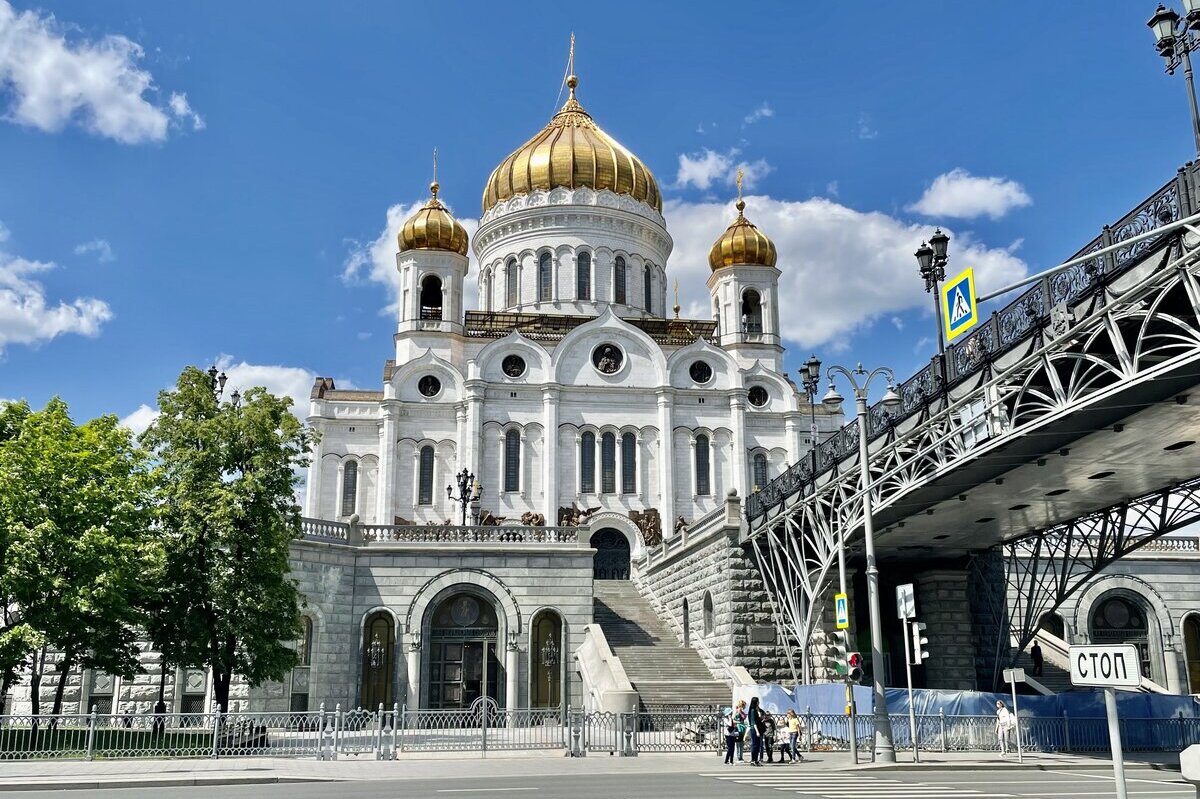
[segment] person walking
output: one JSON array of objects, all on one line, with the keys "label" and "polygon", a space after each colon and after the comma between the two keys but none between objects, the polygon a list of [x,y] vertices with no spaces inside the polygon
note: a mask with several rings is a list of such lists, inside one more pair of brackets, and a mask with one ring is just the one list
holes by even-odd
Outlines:
[{"label": "person walking", "polygon": [[761,750],[765,726],[758,696],[751,699],[747,713],[747,723],[751,744],[751,765],[761,767]]},{"label": "person walking", "polygon": [[798,750],[798,742],[801,725],[800,718],[794,709],[789,709],[785,720],[788,737],[788,751],[790,755],[790,762],[794,764],[797,760],[804,761]]},{"label": "person walking", "polygon": [[724,720],[726,750],[724,764],[734,764],[735,746],[740,740],[741,734],[737,720],[733,708],[728,708]]},{"label": "person walking", "polygon": [[996,725],[998,741],[1000,749],[1000,757],[1005,758],[1008,752],[1008,732],[1015,727],[1015,718],[1003,701],[997,699],[996,706],[997,721]]},{"label": "person walking", "polygon": [[737,726],[737,737],[735,741],[735,752],[736,760],[740,762],[744,762],[744,755],[743,746],[746,730],[746,702],[740,699],[736,704],[733,716]]},{"label": "person walking", "polygon": [[1035,640],[1030,651],[1030,655],[1032,662],[1034,676],[1040,678],[1043,676],[1043,668],[1044,662],[1043,653],[1039,643]]}]

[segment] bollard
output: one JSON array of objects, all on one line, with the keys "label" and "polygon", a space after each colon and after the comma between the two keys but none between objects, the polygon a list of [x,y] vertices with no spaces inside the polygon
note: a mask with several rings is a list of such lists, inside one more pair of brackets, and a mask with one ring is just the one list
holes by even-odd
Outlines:
[{"label": "bollard", "polygon": [[221,709],[220,705],[214,703],[213,710],[213,734],[210,758],[214,759],[218,758],[219,735],[221,724]]},{"label": "bollard", "polygon": [[392,736],[389,760],[397,760],[399,724],[401,717],[400,706],[398,702],[393,704],[391,731]]},{"label": "bollard", "polygon": [[814,736],[814,731],[811,707],[806,705],[805,711],[806,719],[806,725],[807,738],[806,751],[812,752]]},{"label": "bollard", "polygon": [[584,715],[582,709],[570,709],[568,712],[570,727],[571,745],[571,756],[576,757],[582,757],[586,755],[586,750],[583,744],[583,740],[582,735],[583,731]]},{"label": "bollard", "polygon": [[402,751],[404,749],[405,741],[405,733],[407,729],[407,707],[405,705],[400,707],[400,716],[399,727],[400,729],[398,747],[398,751]]},{"label": "bollard", "polygon": [[319,707],[316,731],[316,742],[317,760],[325,760],[325,703],[321,702]]},{"label": "bollard", "polygon": [[621,755],[623,757],[634,757],[638,754],[636,748],[635,733],[636,713],[622,712],[620,716],[621,729],[623,741]]},{"label": "bollard", "polygon": [[94,744],[97,716],[96,706],[93,704],[89,717],[89,722],[87,740],[87,747],[86,760],[91,761],[94,757]]},{"label": "bollard", "polygon": [[376,760],[384,760],[383,750],[384,734],[383,726],[384,724],[384,706],[381,701],[378,705],[378,712],[375,736],[375,744]]},{"label": "bollard", "polygon": [[948,744],[946,732],[946,723],[944,709],[939,709],[939,724],[940,728],[941,750],[944,753],[948,751]]}]

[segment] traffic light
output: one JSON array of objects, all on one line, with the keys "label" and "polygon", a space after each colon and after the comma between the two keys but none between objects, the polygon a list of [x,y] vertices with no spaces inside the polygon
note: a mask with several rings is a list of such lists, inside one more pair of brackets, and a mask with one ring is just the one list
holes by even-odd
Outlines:
[{"label": "traffic light", "polygon": [[847,681],[856,683],[862,680],[863,673],[862,669],[863,661],[862,655],[858,652],[850,652],[847,656],[847,673],[846,677]]},{"label": "traffic light", "polygon": [[912,646],[911,651],[911,665],[922,666],[925,659],[930,657],[930,653],[924,648],[930,640],[923,634],[927,626],[924,622],[913,621],[911,624]]},{"label": "traffic light", "polygon": [[849,665],[847,660],[849,652],[848,647],[849,643],[847,631],[837,630],[828,635],[828,641],[824,657],[827,668],[831,671],[833,676],[845,678],[849,672]]}]

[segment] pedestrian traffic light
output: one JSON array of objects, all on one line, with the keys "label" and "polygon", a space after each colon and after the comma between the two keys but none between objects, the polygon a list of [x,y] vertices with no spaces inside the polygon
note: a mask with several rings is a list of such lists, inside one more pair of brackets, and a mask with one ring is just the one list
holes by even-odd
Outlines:
[{"label": "pedestrian traffic light", "polygon": [[858,652],[849,652],[847,655],[847,672],[846,677],[847,681],[857,683],[862,679],[863,673],[862,667],[863,663],[862,655]]},{"label": "pedestrian traffic light", "polygon": [[922,622],[914,621],[911,625],[912,644],[911,653],[911,665],[923,665],[924,660],[930,657],[930,653],[924,648],[930,641],[924,634],[927,625]]},{"label": "pedestrian traffic light", "polygon": [[849,640],[847,631],[838,630],[828,634],[828,640],[824,657],[827,668],[837,677],[845,678],[849,671],[849,666],[847,661]]}]

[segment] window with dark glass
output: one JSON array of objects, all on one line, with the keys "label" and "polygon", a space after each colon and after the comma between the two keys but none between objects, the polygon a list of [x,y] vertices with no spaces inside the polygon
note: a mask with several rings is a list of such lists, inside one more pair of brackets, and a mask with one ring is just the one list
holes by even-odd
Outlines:
[{"label": "window with dark glass", "polygon": [[510,259],[506,266],[506,305],[510,307],[518,304],[519,300],[518,269],[517,262],[515,259]]},{"label": "window with dark glass", "polygon": [[492,275],[490,271],[485,273],[484,278],[484,309],[487,313],[492,311],[493,298],[492,295]]},{"label": "window with dark glass", "polygon": [[633,433],[629,432],[622,435],[622,493],[627,494],[636,493],[636,438]]},{"label": "window with dark glass", "polygon": [[434,451],[432,446],[426,446],[421,449],[419,457],[419,490],[418,505],[431,505],[433,500],[434,460]]},{"label": "window with dark glass", "polygon": [[516,492],[520,490],[520,451],[521,445],[519,433],[515,430],[509,430],[505,436],[504,469],[504,491],[509,492]]},{"label": "window with dark glass", "polygon": [[424,320],[442,320],[443,303],[442,284],[441,279],[435,275],[427,275],[422,281],[420,295],[420,318]]},{"label": "window with dark glass", "polygon": [[616,436],[611,432],[602,434],[601,441],[601,493],[610,494],[616,492]]},{"label": "window with dark glass", "polygon": [[441,391],[441,384],[437,377],[430,375],[424,375],[418,382],[418,389],[421,394],[426,397],[434,397]]},{"label": "window with dark glass", "polygon": [[689,374],[696,383],[701,384],[706,384],[712,379],[712,368],[706,361],[698,360],[692,363],[689,368]]},{"label": "window with dark glass", "polygon": [[341,515],[348,516],[354,513],[356,505],[358,465],[356,461],[349,461],[345,464],[343,472],[342,503]]},{"label": "window with dark glass", "polygon": [[615,260],[614,265],[614,302],[621,304],[627,303],[626,280],[626,263],[623,257],[618,256]]},{"label": "window with dark glass", "polygon": [[311,665],[313,626],[310,616],[301,616],[302,630],[301,636],[297,643],[297,665],[303,667]]},{"label": "window with dark glass", "polygon": [[549,252],[543,252],[539,257],[538,273],[539,291],[539,301],[550,301],[552,298],[553,280],[552,257]]},{"label": "window with dark glass", "polygon": [[651,268],[649,264],[644,267],[644,307],[647,311],[651,311],[652,299],[652,283]]},{"label": "window with dark glass", "polygon": [[584,494],[594,493],[595,489],[595,435],[590,432],[586,432],[581,435],[580,448],[580,463],[581,467],[580,482],[580,492]]},{"label": "window with dark glass", "polygon": [[769,396],[765,388],[760,385],[753,385],[748,392],[748,399],[751,404],[757,407],[763,406],[768,402]]},{"label": "window with dark glass", "polygon": [[710,468],[709,438],[703,434],[696,438],[695,445],[695,472],[696,494],[700,496],[706,496],[710,494],[710,478],[709,474]]},{"label": "window with dark glass", "polygon": [[753,475],[754,487],[758,489],[765,487],[768,481],[768,465],[766,456],[762,453],[754,454],[753,461]]},{"label": "window with dark glass", "polygon": [[714,605],[711,593],[706,591],[703,600],[703,627],[705,635],[710,635],[714,631],[715,625],[715,616]]},{"label": "window with dark glass", "polygon": [[591,262],[590,253],[586,252],[580,252],[577,256],[577,298],[581,300],[587,300],[591,298]]},{"label": "window with dark glass", "polygon": [[514,378],[518,378],[524,375],[527,367],[525,360],[520,356],[515,354],[511,354],[504,357],[501,364],[502,370],[507,377]]}]

